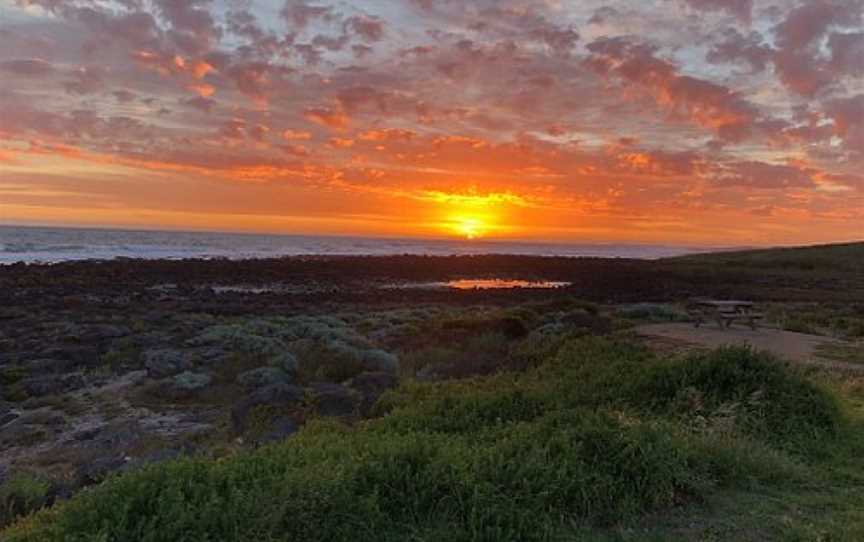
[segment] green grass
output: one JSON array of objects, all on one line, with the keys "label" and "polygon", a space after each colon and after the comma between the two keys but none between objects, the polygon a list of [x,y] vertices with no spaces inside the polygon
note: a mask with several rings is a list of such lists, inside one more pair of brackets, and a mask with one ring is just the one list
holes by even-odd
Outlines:
[{"label": "green grass", "polygon": [[799,269],[804,271],[823,270],[843,270],[859,272],[864,268],[864,242],[854,242],[800,247],[763,249],[690,255],[671,259],[683,262],[714,263],[724,265],[732,265],[765,268]]},{"label": "green grass", "polygon": [[0,528],[9,524],[19,517],[30,513],[45,505],[50,486],[48,482],[31,474],[24,472],[18,472],[13,474],[0,485]]},{"label": "green grass", "polygon": [[819,357],[832,361],[836,361],[850,363],[864,364],[864,342],[860,342],[843,344],[833,343],[824,343],[818,346],[816,352]]},{"label": "green grass", "polygon": [[806,303],[786,304],[774,304],[768,307],[766,314],[766,319],[784,330],[806,333],[816,334],[849,339],[854,339],[864,337],[864,303]]},{"label": "green grass", "polygon": [[[556,346],[527,344],[522,355],[531,358],[533,346],[544,361],[527,372],[436,383],[407,383],[384,397],[376,407],[383,417],[349,428],[332,422],[314,421],[285,443],[215,461],[202,458],[188,458],[119,476],[22,522],[0,535],[7,542],[98,541],[397,541],[667,540],[690,534],[671,519],[678,509],[696,513],[717,497],[738,491],[796,491],[814,483],[814,469],[832,469],[839,488],[861,479],[860,470],[842,471],[855,433],[843,404],[822,384],[769,357],[739,347],[673,360],[663,359],[636,345],[594,338],[568,341]],[[848,525],[813,524],[817,530],[842,528],[855,535],[864,521],[853,514]],[[809,541],[806,524],[799,522],[787,532]],[[785,525],[774,522],[770,534],[784,534]]]}]

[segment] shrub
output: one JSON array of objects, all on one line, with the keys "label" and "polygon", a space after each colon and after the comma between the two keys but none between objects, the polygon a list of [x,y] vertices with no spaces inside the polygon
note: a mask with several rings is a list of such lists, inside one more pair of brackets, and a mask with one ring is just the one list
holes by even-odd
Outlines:
[{"label": "shrub", "polygon": [[[726,347],[705,353],[693,354],[679,362],[665,362],[652,367],[646,374],[644,379],[630,388],[630,399],[633,404],[664,412],[707,415],[725,409],[740,429],[777,446],[800,452],[814,452],[838,436],[842,428],[840,408],[836,400],[829,392],[810,381],[793,368],[765,353],[760,353],[744,347]],[[683,393],[698,393],[698,406],[683,399]]]},{"label": "shrub", "polygon": [[620,316],[633,319],[653,321],[688,321],[690,318],[687,314],[677,307],[667,304],[645,303],[635,303],[637,304],[628,305],[621,307],[617,311]]},{"label": "shrub", "polygon": [[50,484],[46,481],[24,472],[14,474],[0,485],[0,528],[4,527],[19,517],[30,513],[46,505],[47,503]]}]

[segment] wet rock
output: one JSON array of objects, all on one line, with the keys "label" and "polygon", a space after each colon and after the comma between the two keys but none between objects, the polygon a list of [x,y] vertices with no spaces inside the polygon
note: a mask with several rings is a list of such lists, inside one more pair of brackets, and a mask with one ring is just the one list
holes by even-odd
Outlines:
[{"label": "wet rock", "polygon": [[361,414],[366,415],[370,413],[373,406],[380,396],[387,390],[394,388],[398,385],[398,379],[394,374],[383,372],[365,372],[353,378],[347,385],[357,391],[361,397],[361,401],[359,407]]},{"label": "wet rock", "polygon": [[209,375],[202,373],[194,373],[190,371],[187,371],[175,376],[173,380],[173,384],[176,389],[182,392],[192,392],[201,390],[210,385],[212,379]]},{"label": "wet rock", "polygon": [[160,378],[172,376],[184,371],[191,369],[191,364],[184,353],[182,351],[171,349],[160,349],[156,350],[148,350],[143,354],[144,364],[148,374],[152,378]]},{"label": "wet rock", "polygon": [[349,416],[355,414],[359,405],[360,401],[359,395],[347,388],[341,385],[332,383],[311,383],[308,388],[312,398],[312,403],[316,413],[322,416],[333,416],[338,417]]},{"label": "wet rock", "polygon": [[252,390],[275,384],[287,384],[291,382],[291,377],[284,371],[280,368],[274,367],[260,367],[240,374],[237,378],[237,382],[246,388]]},{"label": "wet rock", "polygon": [[256,407],[265,405],[286,408],[299,405],[304,401],[304,390],[297,386],[289,384],[273,384],[256,390],[240,401],[232,408],[231,415],[233,427],[236,433],[241,434],[246,430],[248,414]]}]

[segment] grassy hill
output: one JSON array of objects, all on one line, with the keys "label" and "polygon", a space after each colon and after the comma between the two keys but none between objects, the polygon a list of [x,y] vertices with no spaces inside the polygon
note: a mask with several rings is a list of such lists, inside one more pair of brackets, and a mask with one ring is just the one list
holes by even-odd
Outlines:
[{"label": "grassy hill", "polygon": [[821,270],[836,271],[844,270],[864,272],[864,242],[845,243],[785,248],[778,248],[698,254],[666,259],[669,261],[730,266],[777,269],[793,269],[809,271]]}]

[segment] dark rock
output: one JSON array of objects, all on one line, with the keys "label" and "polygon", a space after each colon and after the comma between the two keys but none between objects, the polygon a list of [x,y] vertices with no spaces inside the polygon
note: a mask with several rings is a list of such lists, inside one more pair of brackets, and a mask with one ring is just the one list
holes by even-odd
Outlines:
[{"label": "dark rock", "polygon": [[161,378],[175,375],[184,371],[191,369],[191,364],[184,353],[182,351],[171,349],[160,349],[156,350],[149,350],[143,354],[144,363],[148,374],[151,378]]},{"label": "dark rock", "polygon": [[287,384],[291,382],[290,376],[284,370],[274,367],[260,367],[241,373],[237,378],[237,382],[246,388],[252,390],[275,384]]},{"label": "dark rock", "polygon": [[53,346],[45,349],[40,352],[40,357],[69,361],[76,365],[85,366],[96,365],[99,361],[99,357],[97,349],[91,346],[79,345],[66,345],[62,346]]},{"label": "dark rock", "polygon": [[209,375],[202,373],[195,373],[187,371],[175,376],[173,380],[173,386],[182,392],[192,392],[201,390],[209,386],[212,379]]},{"label": "dark rock", "polygon": [[275,384],[258,389],[253,392],[236,404],[232,409],[231,415],[233,427],[236,433],[241,434],[246,430],[248,413],[255,407],[266,405],[287,408],[301,404],[305,398],[304,390],[300,387],[288,384]]},{"label": "dark rock", "polygon": [[37,374],[58,373],[67,372],[73,369],[75,365],[74,361],[63,359],[42,358],[38,359],[28,360],[25,363],[28,371],[32,374]]},{"label": "dark rock", "polygon": [[370,371],[376,372],[381,371],[394,373],[398,371],[399,367],[399,360],[395,355],[380,349],[371,349],[362,351],[361,356],[363,365]]},{"label": "dark rock", "polygon": [[83,441],[87,441],[95,439],[100,432],[102,428],[92,428],[90,429],[82,430],[75,433],[71,436],[74,440]]},{"label": "dark rock", "polygon": [[19,418],[19,414],[11,408],[11,406],[4,404],[0,404],[0,428],[11,422]]},{"label": "dark rock", "polygon": [[228,358],[229,354],[226,350],[217,346],[212,347],[204,347],[196,349],[190,351],[190,354],[198,361],[200,365],[209,366],[215,366],[220,365]]},{"label": "dark rock", "polygon": [[341,385],[332,383],[311,383],[308,388],[312,397],[312,402],[316,413],[323,416],[335,416],[339,417],[352,415],[356,413],[360,400],[357,394],[351,390]]},{"label": "dark rock", "polygon": [[107,324],[94,324],[88,325],[68,324],[61,331],[62,337],[66,342],[81,343],[90,343],[119,338],[127,336],[131,333],[130,329],[124,326],[119,326]]},{"label": "dark rock", "polygon": [[361,414],[368,415],[371,411],[372,407],[381,395],[388,390],[394,388],[398,385],[398,379],[395,375],[385,372],[366,372],[358,375],[348,382],[348,386],[357,391],[361,395],[360,410]]},{"label": "dark rock", "polygon": [[73,374],[68,375],[52,376],[40,376],[23,379],[19,384],[22,390],[30,397],[38,397],[66,392],[83,387],[86,383],[81,375]]}]

